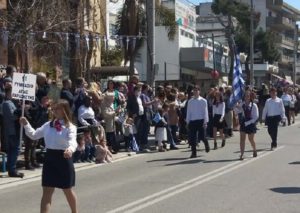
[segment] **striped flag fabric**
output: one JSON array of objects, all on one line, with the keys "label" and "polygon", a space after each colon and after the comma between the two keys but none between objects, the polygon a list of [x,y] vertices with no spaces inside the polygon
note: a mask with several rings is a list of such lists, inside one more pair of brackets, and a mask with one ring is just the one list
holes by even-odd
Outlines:
[{"label": "striped flag fabric", "polygon": [[242,100],[243,96],[243,90],[245,85],[245,81],[243,80],[242,73],[242,69],[239,54],[235,54],[234,62],[233,79],[232,90],[232,94],[230,98],[230,105],[233,106],[239,101]]}]

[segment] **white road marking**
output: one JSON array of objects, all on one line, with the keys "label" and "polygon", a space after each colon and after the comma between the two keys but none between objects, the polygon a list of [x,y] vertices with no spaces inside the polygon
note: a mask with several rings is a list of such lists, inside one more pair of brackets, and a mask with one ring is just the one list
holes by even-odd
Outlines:
[{"label": "white road marking", "polygon": [[204,183],[219,177],[233,171],[245,166],[258,160],[271,154],[284,148],[284,146],[279,146],[276,150],[272,152],[270,151],[266,151],[259,153],[258,157],[249,159],[245,159],[244,161],[239,161],[231,163],[225,166],[192,179],[171,187],[167,189],[161,191],[145,197],[112,210],[111,210],[106,213],[119,213],[117,212],[133,213],[150,206],[161,201],[190,189],[196,186],[198,186]]}]

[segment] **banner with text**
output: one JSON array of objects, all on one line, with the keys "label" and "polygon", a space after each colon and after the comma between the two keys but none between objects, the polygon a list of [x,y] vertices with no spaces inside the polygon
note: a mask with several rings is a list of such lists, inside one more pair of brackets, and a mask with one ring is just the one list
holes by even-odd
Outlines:
[{"label": "banner with text", "polygon": [[36,85],[36,75],[32,74],[16,73],[13,74],[12,93],[12,98],[15,99],[33,101],[35,101]]}]

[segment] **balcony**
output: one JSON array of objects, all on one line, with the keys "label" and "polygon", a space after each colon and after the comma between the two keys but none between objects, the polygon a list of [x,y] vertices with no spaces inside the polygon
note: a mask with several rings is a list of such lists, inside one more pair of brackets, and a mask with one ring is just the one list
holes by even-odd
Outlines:
[{"label": "balcony", "polygon": [[283,35],[279,35],[281,36],[278,36],[278,42],[283,45],[290,47],[294,47],[294,40],[291,38],[287,37]]},{"label": "balcony", "polygon": [[279,31],[286,30],[290,30],[295,28],[295,22],[289,21],[291,20],[285,17],[281,16],[273,17],[269,16],[266,18],[267,26],[274,29],[275,29]]},{"label": "balcony", "polygon": [[292,59],[294,58],[283,54],[281,56],[280,63],[287,64],[291,63],[291,61],[292,63],[294,59]]},{"label": "balcony", "polygon": [[281,10],[283,6],[283,0],[267,0],[266,3],[266,7],[271,10],[277,11],[281,11]]}]

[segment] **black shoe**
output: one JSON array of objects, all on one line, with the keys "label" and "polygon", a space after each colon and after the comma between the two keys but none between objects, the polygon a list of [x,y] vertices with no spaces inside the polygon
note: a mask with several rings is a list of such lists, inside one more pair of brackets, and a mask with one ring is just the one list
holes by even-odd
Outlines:
[{"label": "black shoe", "polygon": [[170,149],[171,150],[178,150],[179,148],[175,146],[171,146]]},{"label": "black shoe", "polygon": [[217,143],[214,143],[214,150],[217,150],[218,148]]},{"label": "black shoe", "polygon": [[15,172],[7,174],[10,176],[8,177],[12,177],[23,178],[24,177],[24,173]]},{"label": "black shoe", "polygon": [[189,157],[192,158],[197,158],[197,155],[195,154],[193,154]]},{"label": "black shoe", "polygon": [[257,157],[257,151],[253,151],[253,156],[254,158]]},{"label": "black shoe", "polygon": [[35,168],[40,168],[41,167],[39,163],[32,163],[32,166]]},{"label": "black shoe", "polygon": [[222,147],[224,147],[226,142],[225,138],[224,140],[222,140],[221,148]]},{"label": "black shoe", "polygon": [[208,143],[205,143],[205,149],[206,153],[210,152],[210,147]]},{"label": "black shoe", "polygon": [[25,166],[26,171],[27,170],[31,170],[32,171],[36,169],[31,165],[29,164]]},{"label": "black shoe", "polygon": [[271,146],[271,150],[272,152],[274,148],[274,144],[272,142]]}]

